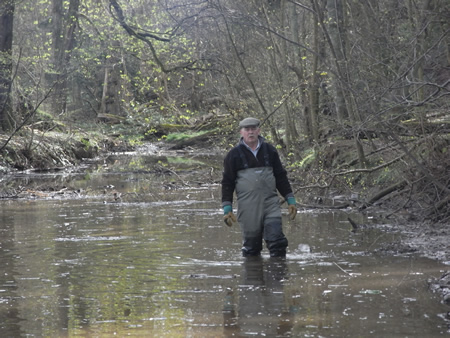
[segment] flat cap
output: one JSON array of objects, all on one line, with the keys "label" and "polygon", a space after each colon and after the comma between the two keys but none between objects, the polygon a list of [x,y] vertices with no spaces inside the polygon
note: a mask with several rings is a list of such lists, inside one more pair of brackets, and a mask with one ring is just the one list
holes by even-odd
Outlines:
[{"label": "flat cap", "polygon": [[255,118],[250,117],[243,119],[239,124],[239,128],[252,127],[259,127],[260,125],[260,120],[259,120]]}]

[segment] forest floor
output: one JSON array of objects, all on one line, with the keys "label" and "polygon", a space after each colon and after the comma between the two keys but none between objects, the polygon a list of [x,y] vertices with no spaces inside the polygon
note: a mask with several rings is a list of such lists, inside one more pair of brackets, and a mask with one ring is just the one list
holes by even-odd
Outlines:
[{"label": "forest floor", "polygon": [[[377,254],[391,255],[406,254],[418,254],[441,262],[449,267],[442,275],[440,279],[428,281],[432,290],[439,293],[442,297],[443,302],[450,304],[450,225],[448,221],[448,210],[443,220],[430,217],[419,204],[412,204],[407,208],[402,208],[411,199],[411,195],[397,194],[393,196],[381,198],[374,203],[368,204],[361,198],[346,195],[346,192],[338,189],[327,190],[327,195],[319,194],[316,189],[312,188],[298,192],[299,207],[327,209],[337,209],[340,205],[358,210],[362,212],[380,215],[373,224],[353,224],[354,228],[376,227],[401,233],[401,239],[379,250]],[[105,134],[100,133],[94,134],[84,133],[68,137],[67,133],[35,133],[32,138],[29,133],[24,136],[16,136],[10,141],[5,135],[0,135],[0,146],[5,145],[0,150],[0,199],[17,198],[16,188],[9,186],[5,187],[1,176],[24,170],[41,171],[60,169],[78,165],[86,158],[93,158],[109,152],[127,151],[135,148],[130,142],[113,133]],[[225,144],[230,145],[235,135],[229,135],[229,138],[220,144],[212,144],[217,140],[213,137],[186,143],[190,152],[215,152],[219,155]],[[298,170],[291,171],[288,167],[289,175],[293,182],[294,191],[297,186],[314,186],[315,182],[305,180],[308,174]],[[352,195],[361,196],[367,191],[368,187],[355,181],[352,187]],[[163,151],[183,148],[183,142],[167,143],[159,143]],[[203,175],[216,183],[220,181],[220,170],[216,170],[216,175],[212,179],[208,168],[204,168],[205,174],[197,171],[197,175]],[[380,186],[370,188],[378,191],[386,187]],[[333,163],[338,163],[340,158],[336,158]],[[312,166],[308,170],[315,170]],[[448,202],[444,208],[448,209]],[[339,148],[339,143],[334,146]],[[303,196],[309,196],[306,200]],[[22,194],[21,198],[27,197]]]}]

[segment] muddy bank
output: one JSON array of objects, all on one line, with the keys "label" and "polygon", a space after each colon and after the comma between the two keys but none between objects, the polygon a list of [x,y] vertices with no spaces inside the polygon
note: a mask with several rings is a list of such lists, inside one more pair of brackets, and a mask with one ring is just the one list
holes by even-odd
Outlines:
[{"label": "muddy bank", "polygon": [[21,135],[10,138],[5,135],[0,135],[0,173],[6,174],[16,171],[30,170],[41,171],[61,169],[73,166],[80,163],[85,159],[93,158],[107,152],[116,151],[123,151],[132,149],[127,142],[118,139],[118,136],[89,133],[69,133],[53,132],[27,131]]}]

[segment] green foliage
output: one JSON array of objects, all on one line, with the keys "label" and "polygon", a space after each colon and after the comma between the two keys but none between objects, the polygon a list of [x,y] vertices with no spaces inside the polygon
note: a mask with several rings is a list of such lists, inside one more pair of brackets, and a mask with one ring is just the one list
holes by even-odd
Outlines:
[{"label": "green foliage", "polygon": [[82,142],[85,148],[90,148],[92,145],[90,140],[86,138],[81,138],[81,144]]},{"label": "green foliage", "polygon": [[133,147],[142,145],[144,140],[144,136],[142,135],[133,135],[125,136],[121,135],[122,138],[126,139],[127,143],[131,146]]},{"label": "green foliage", "polygon": [[38,118],[38,120],[43,121],[50,121],[54,119],[54,117],[49,113],[40,109],[39,108],[36,112],[36,114]]},{"label": "green foliage", "polygon": [[391,180],[396,176],[393,171],[387,167],[378,173],[378,174],[375,178],[373,183],[375,184],[373,185],[384,185],[393,181]]},{"label": "green foliage", "polygon": [[298,161],[296,161],[290,165],[290,168],[295,169],[306,169],[309,165],[315,161],[317,157],[317,153],[314,148],[309,148],[304,151],[301,155],[302,159]]}]

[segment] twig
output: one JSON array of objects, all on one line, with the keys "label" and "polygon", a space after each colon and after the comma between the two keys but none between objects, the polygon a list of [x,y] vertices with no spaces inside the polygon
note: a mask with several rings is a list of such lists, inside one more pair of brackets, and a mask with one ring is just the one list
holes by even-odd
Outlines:
[{"label": "twig", "polygon": [[352,277],[354,277],[355,274],[353,273],[351,273],[345,270],[341,267],[335,262],[332,263],[337,266],[341,271],[347,274]]},{"label": "twig", "polygon": [[168,171],[172,174],[173,174],[181,181],[183,185],[187,186],[191,186],[183,180],[180,176],[181,175],[179,175],[173,170],[172,169],[163,167],[163,169]]}]

